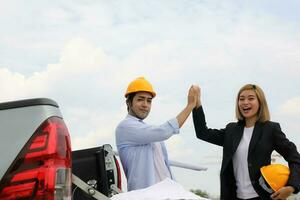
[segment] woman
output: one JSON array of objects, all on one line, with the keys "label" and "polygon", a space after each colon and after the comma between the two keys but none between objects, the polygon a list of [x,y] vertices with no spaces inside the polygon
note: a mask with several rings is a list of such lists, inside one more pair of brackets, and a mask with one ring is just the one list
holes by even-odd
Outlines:
[{"label": "woman", "polygon": [[[293,193],[297,193],[300,188],[300,155],[297,151],[295,144],[289,141],[281,130],[279,124],[275,122],[271,122],[268,108],[264,93],[258,85],[247,84],[239,90],[236,100],[236,117],[238,121],[234,123],[230,123],[223,129],[211,129],[207,127],[205,117],[200,99],[200,88],[197,86],[194,87],[198,94],[197,106],[193,111],[193,118],[196,134],[199,139],[218,145],[223,147],[223,157],[220,177],[221,181],[221,200],[249,199],[254,200],[264,199],[275,199],[273,200],[285,199]],[[290,169],[290,173],[287,184],[278,191],[271,194],[267,193],[259,184],[260,172],[260,168],[271,163],[271,155],[274,150],[281,154],[288,163]]]}]

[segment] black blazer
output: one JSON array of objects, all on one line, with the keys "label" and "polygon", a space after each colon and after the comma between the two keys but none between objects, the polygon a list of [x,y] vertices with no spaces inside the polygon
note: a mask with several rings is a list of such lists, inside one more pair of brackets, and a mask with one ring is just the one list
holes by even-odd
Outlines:
[{"label": "black blazer", "polygon": [[[255,190],[262,199],[270,200],[270,195],[261,188],[258,181],[260,176],[260,167],[271,164],[271,155],[274,150],[278,152],[288,162],[290,170],[290,174],[287,185],[295,187],[295,194],[300,190],[300,156],[294,143],[288,140],[283,132],[282,132],[278,123],[269,121],[265,122],[257,122],[254,128],[252,137],[250,141],[248,155],[248,166],[250,178],[253,186]],[[241,121],[234,123],[230,123],[223,129],[211,129],[207,127],[204,113],[202,107],[193,110],[193,120],[197,138],[223,147],[223,157],[220,175],[221,183],[221,200],[236,200],[236,185],[233,167],[232,159],[242,137],[245,122]]]}]

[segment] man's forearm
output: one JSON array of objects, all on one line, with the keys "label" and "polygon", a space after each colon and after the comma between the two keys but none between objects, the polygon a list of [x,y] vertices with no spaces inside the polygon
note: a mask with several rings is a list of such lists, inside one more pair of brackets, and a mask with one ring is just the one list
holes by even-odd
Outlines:
[{"label": "man's forearm", "polygon": [[187,105],[177,116],[176,118],[178,122],[179,126],[180,129],[190,114],[194,107],[193,105]]}]

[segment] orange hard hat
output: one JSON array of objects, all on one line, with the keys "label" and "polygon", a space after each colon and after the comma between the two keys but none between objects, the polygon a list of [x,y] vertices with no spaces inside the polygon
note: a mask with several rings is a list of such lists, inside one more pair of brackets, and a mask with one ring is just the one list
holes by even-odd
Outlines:
[{"label": "orange hard hat", "polygon": [[150,82],[149,82],[143,77],[138,77],[129,84],[126,91],[125,95],[126,99],[127,97],[130,93],[141,92],[143,92],[142,91],[151,93],[154,98],[156,95]]},{"label": "orange hard hat", "polygon": [[[271,164],[267,166],[263,166],[260,170],[261,172],[261,174],[264,179],[274,192],[278,191],[281,188],[285,186],[288,180],[290,172],[289,168],[287,166],[280,164]],[[263,188],[265,189],[264,186]]]}]

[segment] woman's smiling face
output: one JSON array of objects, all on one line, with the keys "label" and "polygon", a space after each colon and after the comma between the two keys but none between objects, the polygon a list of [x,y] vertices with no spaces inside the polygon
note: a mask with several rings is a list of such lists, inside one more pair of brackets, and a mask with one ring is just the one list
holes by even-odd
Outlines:
[{"label": "woman's smiling face", "polygon": [[252,119],[256,119],[258,115],[259,105],[260,107],[258,99],[254,90],[245,90],[241,92],[239,96],[238,103],[239,110],[242,115],[245,119],[246,120]]}]

